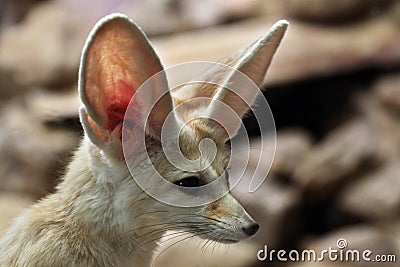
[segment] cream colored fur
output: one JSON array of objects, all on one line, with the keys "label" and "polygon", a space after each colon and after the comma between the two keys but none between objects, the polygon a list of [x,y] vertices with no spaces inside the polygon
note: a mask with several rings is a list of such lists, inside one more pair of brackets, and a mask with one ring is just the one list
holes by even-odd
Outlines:
[{"label": "cream colored fur", "polygon": [[[211,204],[196,207],[182,208],[168,205],[154,199],[141,190],[132,177],[121,154],[120,125],[111,129],[107,128],[102,106],[98,104],[100,95],[95,94],[94,84],[98,90],[104,90],[102,81],[103,77],[97,77],[98,73],[109,74],[107,65],[99,67],[101,71],[91,71],[99,65],[90,65],[97,56],[95,48],[109,49],[100,42],[109,42],[108,36],[127,36],[128,40],[154,57],[154,61],[150,63],[148,58],[135,60],[135,64],[128,60],[127,67],[132,68],[135,73],[143,66],[162,68],[145,36],[133,22],[123,15],[113,14],[99,22],[90,36],[83,53],[80,74],[80,91],[84,105],[81,111],[81,118],[85,131],[85,135],[55,193],[44,198],[13,221],[8,231],[0,241],[0,267],[24,266],[59,267],[66,266],[147,267],[151,265],[152,258],[158,242],[167,230],[175,230],[187,237],[195,236],[227,243],[239,241],[250,236],[242,230],[255,222],[229,193]],[[187,125],[180,138],[184,155],[189,158],[198,156],[198,145],[202,138],[210,138],[218,145],[216,160],[202,174],[207,182],[211,182],[224,173],[230,151],[224,146],[225,138],[202,121],[195,121]],[[150,164],[154,165],[165,178],[174,183],[188,175],[167,162],[157,137],[157,129],[160,118],[155,118],[151,136],[146,144],[149,150],[151,163],[141,154],[135,155],[134,174],[143,177],[149,175]],[[286,27],[286,23],[282,23],[268,34],[273,37],[279,32],[279,37],[268,51],[267,63],[256,69],[258,82],[264,77],[266,70]],[[267,37],[263,36],[264,42],[259,42],[235,56],[239,62],[258,57],[259,51],[265,48]],[[129,74],[111,73],[138,84],[148,78],[150,74],[132,78]],[[140,127],[136,129],[138,138],[147,134]],[[160,109],[171,110],[168,98]],[[107,38],[102,39],[101,34],[105,34]]]}]

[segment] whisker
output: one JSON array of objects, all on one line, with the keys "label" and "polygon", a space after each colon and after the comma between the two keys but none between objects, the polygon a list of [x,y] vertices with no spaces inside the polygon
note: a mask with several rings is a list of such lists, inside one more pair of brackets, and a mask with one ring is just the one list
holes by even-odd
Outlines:
[{"label": "whisker", "polygon": [[141,238],[147,235],[152,234],[157,231],[166,230],[173,230],[179,228],[177,227],[182,227],[182,229],[184,225],[185,227],[190,229],[195,230],[201,229],[200,226],[210,226],[214,224],[208,223],[198,223],[195,225],[189,225],[193,223],[191,222],[180,222],[182,223],[170,224],[166,224],[165,227],[161,227],[154,230],[156,231],[150,231],[141,235],[137,236],[140,238]]},{"label": "whisker", "polygon": [[[147,244],[155,241],[159,239],[159,237],[155,238],[149,240],[148,238],[152,238],[154,236],[158,234],[160,234],[169,230],[174,230],[178,227],[175,225],[170,225],[168,224],[164,226],[159,228],[154,231],[150,231],[144,234],[139,236],[138,238],[146,242],[144,243],[139,243],[138,246],[143,246]],[[198,223],[195,225],[185,225],[186,222],[183,223],[183,227],[184,226],[190,230],[198,232],[206,230],[201,227],[207,226],[214,225],[210,223]],[[179,232],[186,232],[187,234],[188,230],[184,229]],[[170,234],[166,234],[168,235],[163,235],[165,236],[172,235]],[[181,226],[183,228],[180,223],[177,225]],[[188,223],[193,223],[191,222],[190,222]],[[147,237],[145,238],[142,237]]]},{"label": "whisker", "polygon": [[[152,248],[176,238],[183,237],[190,235],[182,240],[179,240],[163,250],[160,254],[162,253],[170,247],[182,241],[196,236],[200,236],[206,234],[210,234],[211,236],[215,233],[216,229],[209,229],[217,223],[224,224],[222,225],[230,226],[230,224],[220,219],[210,217],[198,214],[179,213],[171,215],[165,218],[163,222],[156,223],[133,228],[127,232],[127,234],[139,231],[137,234],[132,236],[140,242],[133,247],[129,254],[134,253],[138,249],[150,244],[152,244],[150,247]],[[202,257],[204,257],[208,248],[213,246],[213,253],[217,242],[215,240],[222,239],[220,234],[211,239],[205,240],[201,248],[202,252]],[[163,213],[168,211],[162,210],[160,211],[149,211],[141,214],[135,217],[145,216],[149,214],[158,213]],[[156,243],[162,236],[167,237],[167,238]],[[170,230],[175,230],[175,232],[166,234],[164,233]],[[127,243],[118,245],[118,250],[126,244]],[[233,217],[239,218],[233,214],[229,214]],[[147,229],[150,230],[140,233],[140,232]],[[201,246],[200,242],[197,246]]]},{"label": "whisker", "polygon": [[188,237],[182,239],[175,242],[164,249],[155,257],[154,262],[167,250],[173,246],[178,244],[179,243],[194,237],[202,235],[207,234],[212,231],[204,231],[204,232],[193,234]]},{"label": "whisker", "polygon": [[202,217],[210,220],[215,221],[220,223],[230,225],[228,223],[221,220],[220,220],[213,218],[201,215],[200,216]]},{"label": "whisker", "polygon": [[139,227],[129,230],[127,233],[148,228],[157,226],[166,225],[174,225],[180,223],[188,223],[186,224],[193,223],[202,223],[200,222],[193,221],[191,222],[184,222],[186,221],[182,222],[176,221],[174,222],[167,222],[152,224]]},{"label": "whisker", "polygon": [[[180,231],[182,232],[176,232],[168,235],[173,237],[168,238],[171,239],[172,239],[189,234],[191,234],[185,231]],[[137,248],[143,246],[144,246],[153,242],[157,241],[160,238],[155,238],[151,240],[149,240],[146,242],[137,244],[136,247]],[[148,249],[152,250],[153,249],[158,246],[165,241],[162,241],[149,247]],[[136,252],[134,250],[130,252],[129,251],[129,256],[132,253]]]},{"label": "whisker", "polygon": [[135,218],[136,218],[147,215],[157,213],[162,213],[167,212],[169,211],[157,210],[153,210],[155,211],[151,211],[140,214],[135,216]]}]

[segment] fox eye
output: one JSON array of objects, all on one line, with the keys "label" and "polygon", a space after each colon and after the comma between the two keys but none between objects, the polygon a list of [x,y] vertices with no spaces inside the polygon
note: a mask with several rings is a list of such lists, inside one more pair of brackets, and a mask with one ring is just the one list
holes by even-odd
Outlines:
[{"label": "fox eye", "polygon": [[184,178],[174,183],[177,185],[183,187],[197,187],[201,186],[201,182],[199,177],[193,176],[185,178]]}]

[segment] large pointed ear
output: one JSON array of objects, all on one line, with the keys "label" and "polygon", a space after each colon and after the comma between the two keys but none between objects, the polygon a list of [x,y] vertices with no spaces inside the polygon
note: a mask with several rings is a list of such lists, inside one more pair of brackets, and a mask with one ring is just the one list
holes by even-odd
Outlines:
[{"label": "large pointed ear", "polygon": [[[216,106],[214,101],[220,101],[226,104],[235,111],[239,118],[242,118],[254,102],[259,90],[253,90],[245,86],[229,86],[232,84],[238,83],[242,80],[235,70],[237,70],[244,74],[258,87],[260,86],[263,81],[267,71],[286,31],[289,24],[286,20],[281,20],[274,24],[266,34],[265,34],[254,43],[245,49],[234,54],[223,63],[228,65],[233,68],[231,72],[227,74],[227,78],[224,82],[223,86],[219,87],[215,93],[209,107],[209,114],[213,117],[218,118],[220,111]],[[235,90],[229,90],[230,87]]]},{"label": "large pointed ear", "polygon": [[[134,22],[124,15],[120,14],[113,14],[105,17],[96,24],[89,36],[84,47],[81,59],[79,74],[79,91],[83,105],[80,111],[80,117],[85,131],[93,143],[103,149],[107,146],[113,146],[118,150],[121,143],[121,130],[127,108],[133,96],[139,87],[150,77],[163,70],[160,61],[145,35]],[[149,98],[164,95],[155,107],[155,112],[151,113],[148,120],[150,134],[158,135],[165,117],[172,109],[172,103],[165,74],[161,73],[158,77],[158,83],[149,90],[153,90],[140,96]],[[132,125],[145,125],[144,119],[141,115],[147,103],[151,103],[157,99],[139,99],[134,108],[129,110],[135,112],[129,117],[135,120]]]},{"label": "large pointed ear", "polygon": [[229,57],[222,63],[231,66],[235,69],[240,71],[250,78],[259,87],[263,81],[267,71],[286,31],[289,25],[289,22],[285,20],[280,20],[273,25],[268,31],[255,42],[246,48],[236,53]]},{"label": "large pointed ear", "polygon": [[[230,123],[225,110],[223,110],[223,105],[217,104],[217,102],[226,104],[235,112],[238,118],[242,118],[254,102],[256,97],[259,92],[258,86],[260,86],[265,76],[274,55],[288,27],[289,23],[285,20],[281,20],[276,23],[261,37],[255,42],[246,48],[237,52],[221,61],[203,75],[203,80],[208,83],[196,87],[186,86],[173,92],[173,95],[175,103],[181,103],[193,98],[200,97],[210,98],[211,100],[207,108],[206,115],[216,120],[224,122],[224,126],[229,133],[235,133],[239,129],[238,120],[234,120]],[[247,86],[241,86],[241,78],[242,74],[246,75],[256,86],[250,88]],[[240,76],[236,71],[240,71]]]}]

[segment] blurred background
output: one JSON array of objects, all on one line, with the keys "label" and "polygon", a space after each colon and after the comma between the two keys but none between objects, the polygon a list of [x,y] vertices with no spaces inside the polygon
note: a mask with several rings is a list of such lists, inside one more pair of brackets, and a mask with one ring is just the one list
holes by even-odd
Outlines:
[{"label": "blurred background", "polygon": [[[165,66],[196,60],[217,60],[253,42],[278,19],[289,19],[291,25],[267,75],[264,85],[267,89],[265,94],[274,115],[277,129],[277,147],[275,159],[267,180],[256,193],[247,194],[247,186],[240,185],[233,191],[261,225],[261,229],[251,241],[233,245],[199,244],[197,240],[172,245],[176,240],[164,242],[154,266],[228,266],[233,267],[282,266],[399,266],[400,256],[400,1],[395,0],[165,0],[0,0],[0,234],[4,232],[10,220],[33,202],[52,191],[62,175],[72,152],[78,144],[83,133],[76,113],[80,104],[77,94],[77,72],[80,53],[86,37],[94,23],[102,16],[116,11],[125,13],[134,19],[149,36]],[[350,249],[372,250],[373,254],[396,255],[398,263],[358,262],[299,262],[259,261],[256,253],[266,245],[271,249],[337,249],[338,238],[345,238]],[[254,119],[250,118],[245,121],[255,143],[260,142]]]}]

